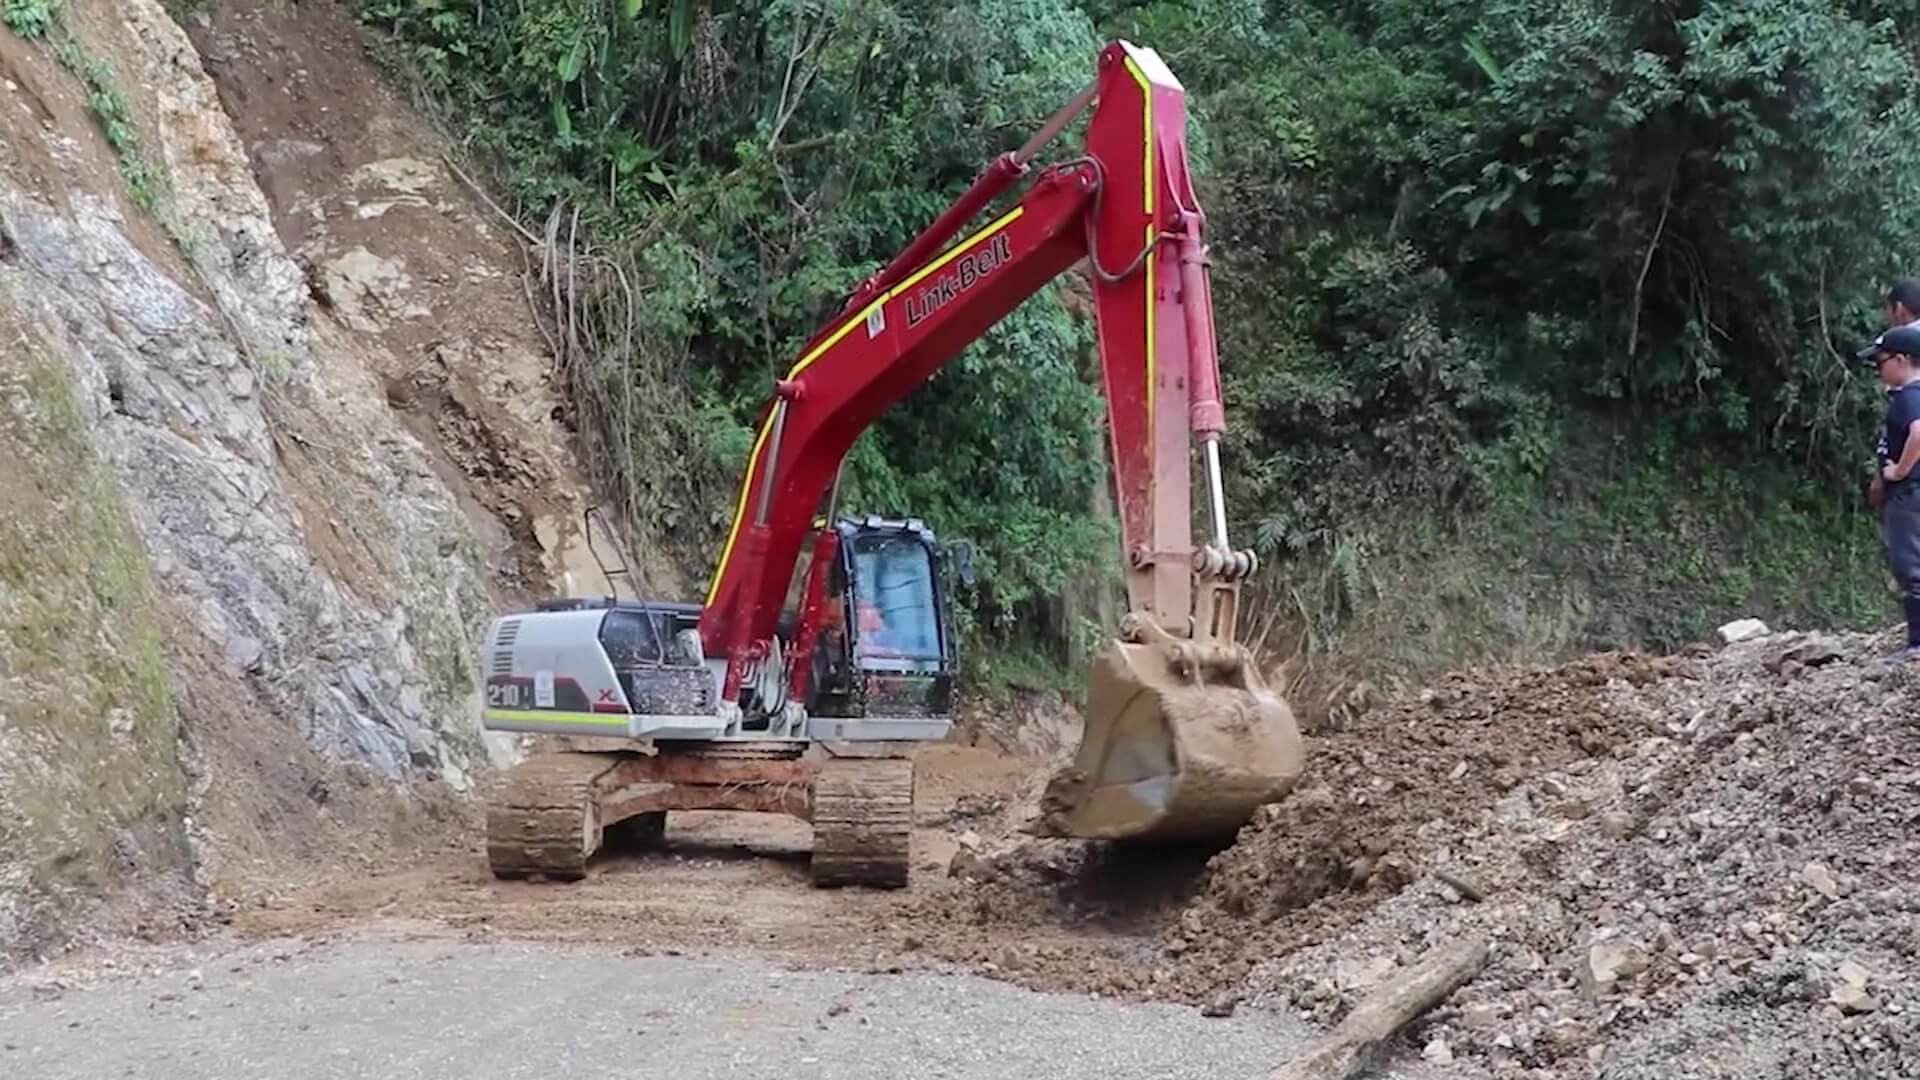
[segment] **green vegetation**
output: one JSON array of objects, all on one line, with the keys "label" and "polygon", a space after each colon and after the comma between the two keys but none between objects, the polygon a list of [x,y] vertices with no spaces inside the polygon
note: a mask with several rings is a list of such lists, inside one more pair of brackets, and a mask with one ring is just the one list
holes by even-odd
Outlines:
[{"label": "green vegetation", "polygon": [[[809,334],[853,284],[901,247],[1007,142],[1036,125],[1084,82],[1096,34],[1072,4],[998,0],[971,11],[928,3],[888,7],[783,3],[721,7],[597,2],[492,5],[374,0],[361,6],[401,62],[441,99],[477,153],[502,164],[501,182],[531,219],[559,209],[556,247],[574,259],[555,274],[577,284],[561,338],[586,344],[575,370],[577,396],[632,517],[684,553],[699,578],[728,520],[756,409]],[[970,615],[1003,629],[1085,569],[1104,532],[1084,511],[1100,462],[1089,450],[1101,404],[1084,371],[1092,330],[1049,295],[1024,306],[861,442],[848,461],[845,505],[928,516],[945,535],[976,538],[982,590]]]},{"label": "green vegetation", "polygon": [[[0,716],[0,791],[25,827],[12,829],[32,860],[57,860],[63,874],[113,875],[113,845],[119,830],[134,826],[174,828],[184,807],[185,790],[177,759],[177,724],[160,627],[142,541],[125,512],[116,482],[94,453],[62,369],[15,343],[0,364],[0,451],[11,464],[0,478],[0,493],[10,511],[0,523]],[[70,762],[71,768],[45,769],[48,759]]]},{"label": "green vegetation", "polygon": [[5,0],[4,9],[0,9],[0,17],[16,33],[23,38],[34,39],[46,36],[56,24],[58,9],[58,0]]},{"label": "green vegetation", "polygon": [[169,181],[164,172],[155,168],[145,154],[127,102],[117,87],[115,72],[107,62],[88,53],[80,39],[68,30],[61,18],[61,0],[4,0],[0,18],[14,33],[28,40],[45,39],[62,65],[83,82],[90,110],[110,147],[114,150],[127,191],[134,204],[160,221],[184,248],[188,245],[171,209]]},{"label": "green vegetation", "polygon": [[[1857,499],[1877,396],[1848,349],[1878,327],[1875,300],[1920,209],[1901,173],[1917,147],[1911,0],[1628,3],[1624,0],[1194,0],[1187,2],[725,0],[360,0],[394,67],[415,79],[528,222],[545,222],[561,340],[601,477],[626,494],[627,512],[704,575],[767,384],[856,280],[886,260],[997,152],[1014,146],[1087,79],[1098,42],[1117,35],[1160,49],[1191,92],[1193,145],[1213,234],[1236,529],[1268,558],[1252,606],[1269,645],[1423,661],[1617,644],[1679,645],[1738,613],[1850,625],[1888,616],[1871,526]],[[1070,657],[1111,564],[1110,529],[1090,508],[1101,463],[1089,328],[1052,292],[1037,296],[860,441],[847,466],[847,505],[924,514],[944,533],[975,540],[981,579],[968,624],[1003,651]]]},{"label": "green vegetation", "polygon": [[116,153],[122,178],[135,205],[150,214],[163,216],[167,195],[167,178],[152,166],[141,149],[139,137],[126,102],[114,84],[114,71],[106,62],[88,56],[76,38],[67,37],[56,46],[56,54],[64,66],[81,78],[86,88],[89,106],[109,145]]}]

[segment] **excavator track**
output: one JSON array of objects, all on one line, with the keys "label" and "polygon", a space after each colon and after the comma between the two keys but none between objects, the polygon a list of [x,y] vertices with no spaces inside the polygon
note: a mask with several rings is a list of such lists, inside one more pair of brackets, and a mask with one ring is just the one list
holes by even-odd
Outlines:
[{"label": "excavator track", "polygon": [[622,754],[569,752],[539,755],[514,766],[503,779],[503,788],[491,802],[487,815],[488,860],[494,876],[508,879],[543,878],[574,881],[585,876],[587,860],[601,844],[602,828],[596,805],[596,782],[621,762]]},{"label": "excavator track", "polygon": [[655,755],[615,752],[557,752],[532,757],[509,770],[488,808],[488,859],[493,875],[505,879],[577,880],[586,876],[589,859],[612,837],[640,847],[660,841],[668,811],[651,807],[732,809],[783,812],[812,821],[815,836],[810,877],[819,886],[905,887],[909,875],[914,763],[905,758],[830,758],[816,766],[798,760],[803,748],[795,744],[736,744],[667,751]]},{"label": "excavator track", "polygon": [[852,885],[896,889],[907,885],[910,866],[914,772],[912,760],[899,758],[829,759],[821,767],[815,783],[813,802],[814,849],[809,867],[815,885],[833,887]]}]

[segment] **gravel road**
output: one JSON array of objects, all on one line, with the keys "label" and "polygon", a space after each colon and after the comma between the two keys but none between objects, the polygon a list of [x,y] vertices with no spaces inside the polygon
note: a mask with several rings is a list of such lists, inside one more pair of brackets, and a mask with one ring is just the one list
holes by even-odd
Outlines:
[{"label": "gravel road", "polygon": [[[117,962],[112,968],[71,964],[0,978],[0,1075],[25,1080],[135,1076],[154,1080],[498,1078],[758,1077],[898,1080],[908,1077],[1097,1080],[1260,1077],[1299,1048],[1311,1029],[1279,1014],[1247,1009],[1228,1019],[1206,1019],[1190,1008],[1038,994],[979,977],[786,970],[749,957],[641,956],[543,945],[355,937],[343,940],[206,947]],[[1384,1077],[1414,1080],[1465,1075],[1416,1066]]]}]

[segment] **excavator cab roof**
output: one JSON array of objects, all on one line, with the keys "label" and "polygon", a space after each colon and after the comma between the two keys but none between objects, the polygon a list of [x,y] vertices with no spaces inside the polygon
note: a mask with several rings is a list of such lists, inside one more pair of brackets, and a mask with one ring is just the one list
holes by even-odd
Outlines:
[{"label": "excavator cab roof", "polygon": [[626,599],[608,595],[599,597],[570,597],[545,600],[538,603],[536,610],[543,612],[574,611],[607,609],[695,617],[701,613],[702,605],[695,603]]},{"label": "excavator cab roof", "polygon": [[892,534],[912,536],[930,547],[938,543],[933,530],[921,519],[912,517],[902,518],[891,518],[869,514],[857,518],[845,517],[836,522],[836,530],[843,541],[862,535],[881,535]]}]

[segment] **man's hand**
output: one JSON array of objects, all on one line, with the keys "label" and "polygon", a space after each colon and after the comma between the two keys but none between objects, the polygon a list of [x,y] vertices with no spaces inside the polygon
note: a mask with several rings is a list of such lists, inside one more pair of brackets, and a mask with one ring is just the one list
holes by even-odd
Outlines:
[{"label": "man's hand", "polygon": [[1882,478],[1888,482],[1899,482],[1905,479],[1906,473],[1902,471],[1899,463],[1893,462],[1885,465],[1881,471]]}]

